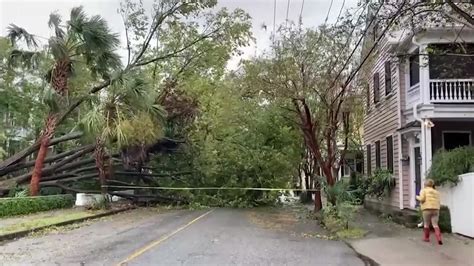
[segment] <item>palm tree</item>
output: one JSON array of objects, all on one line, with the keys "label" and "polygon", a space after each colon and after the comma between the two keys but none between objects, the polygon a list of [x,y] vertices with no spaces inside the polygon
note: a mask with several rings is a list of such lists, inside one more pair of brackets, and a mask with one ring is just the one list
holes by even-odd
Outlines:
[{"label": "palm tree", "polygon": [[161,106],[157,103],[158,93],[151,85],[146,82],[137,74],[135,75],[129,75],[133,78],[119,80],[115,81],[105,95],[96,97],[91,104],[91,110],[82,116],[81,123],[85,131],[91,135],[96,137],[96,145],[94,156],[99,173],[99,180],[102,187],[102,193],[106,193],[105,187],[107,177],[111,175],[110,171],[111,167],[110,159],[106,162],[108,155],[107,148],[117,151],[133,146],[139,146],[143,148],[154,143],[163,136],[162,126],[166,113]]},{"label": "palm tree", "polygon": [[[38,194],[44,160],[47,154],[47,148],[57,126],[58,110],[68,104],[69,86],[69,80],[74,73],[74,65],[83,61],[93,76],[108,78],[111,71],[118,69],[121,65],[120,59],[115,50],[119,44],[118,36],[112,33],[104,20],[99,16],[88,17],[80,6],[71,10],[69,21],[62,23],[61,17],[55,13],[51,14],[48,24],[50,28],[54,30],[54,35],[48,38],[46,56],[53,61],[51,68],[45,76],[48,84],[53,89],[47,102],[51,108],[45,120],[45,126],[39,137],[40,147],[35,163],[30,186],[30,192],[32,196]],[[23,41],[30,50],[14,49],[10,56],[10,62],[15,65],[21,64],[28,67],[34,67],[42,52],[37,50],[38,44],[34,36],[30,34],[24,29],[12,24],[8,28],[8,35],[14,47],[18,47],[16,42]]]}]

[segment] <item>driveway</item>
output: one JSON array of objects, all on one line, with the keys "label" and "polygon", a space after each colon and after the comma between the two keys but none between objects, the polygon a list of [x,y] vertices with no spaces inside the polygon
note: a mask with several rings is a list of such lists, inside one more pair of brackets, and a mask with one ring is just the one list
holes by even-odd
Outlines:
[{"label": "driveway", "polygon": [[134,210],[101,219],[88,222],[79,226],[67,227],[5,243],[0,244],[0,265],[176,265],[350,265],[364,265],[355,252],[342,242],[322,239],[314,235],[323,232],[314,221],[299,217],[297,213],[287,209],[251,209],[169,210],[150,208]]}]

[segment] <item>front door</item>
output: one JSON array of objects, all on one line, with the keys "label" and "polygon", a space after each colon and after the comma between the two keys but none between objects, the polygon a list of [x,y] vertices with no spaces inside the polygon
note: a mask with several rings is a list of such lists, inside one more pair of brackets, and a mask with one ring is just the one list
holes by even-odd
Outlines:
[{"label": "front door", "polygon": [[[421,156],[420,147],[415,147],[414,149],[415,169],[415,198],[417,194],[418,195],[419,195],[421,188]],[[419,204],[419,202],[415,200],[417,207]]]}]

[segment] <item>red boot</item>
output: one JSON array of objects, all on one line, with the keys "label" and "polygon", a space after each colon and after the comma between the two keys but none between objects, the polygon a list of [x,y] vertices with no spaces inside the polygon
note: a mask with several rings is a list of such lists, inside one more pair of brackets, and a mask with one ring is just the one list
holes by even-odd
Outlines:
[{"label": "red boot", "polygon": [[425,228],[423,228],[424,236],[423,241],[428,242],[430,242],[430,228],[423,227]]},{"label": "red boot", "polygon": [[443,245],[441,232],[439,227],[435,227],[434,229],[435,231],[435,235],[439,245]]}]

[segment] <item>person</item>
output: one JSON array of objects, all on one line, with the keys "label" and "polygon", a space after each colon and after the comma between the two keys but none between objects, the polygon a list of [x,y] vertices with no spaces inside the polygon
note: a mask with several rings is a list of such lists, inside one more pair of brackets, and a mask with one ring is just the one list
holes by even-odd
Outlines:
[{"label": "person", "polygon": [[[421,218],[421,220],[419,224],[417,224],[418,229],[419,228],[423,228],[424,226],[423,218]],[[433,189],[436,189],[436,187],[437,186],[433,185]]]},{"label": "person", "polygon": [[442,238],[440,229],[438,225],[440,205],[440,196],[438,191],[434,187],[434,181],[428,178],[425,182],[424,188],[420,191],[420,195],[415,198],[420,201],[421,205],[423,220],[424,234],[423,241],[428,242],[430,241],[430,224],[434,227],[435,235],[439,245],[443,245]]}]

